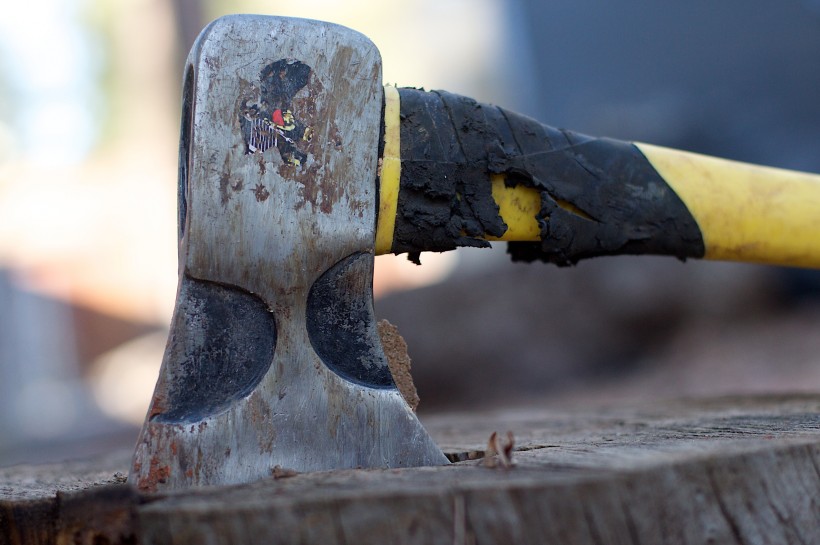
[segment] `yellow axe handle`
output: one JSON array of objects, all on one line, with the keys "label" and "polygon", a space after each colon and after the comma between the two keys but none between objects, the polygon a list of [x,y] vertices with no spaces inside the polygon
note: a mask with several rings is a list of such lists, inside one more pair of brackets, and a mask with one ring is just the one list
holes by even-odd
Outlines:
[{"label": "yellow axe handle", "polygon": [[[820,268],[820,175],[749,164],[640,143],[635,143],[637,147],[684,203],[698,224],[705,243],[705,259],[764,263],[799,267]],[[540,209],[540,191],[523,186],[505,187],[503,175],[491,175],[493,195],[499,206],[500,214],[508,228],[502,237],[486,237],[490,240],[515,241],[539,241],[540,230],[536,217]]]},{"label": "yellow axe handle", "polygon": [[[820,268],[820,175],[754,165],[635,142],[637,149],[682,202],[697,224],[703,239],[704,259],[765,263],[789,266]],[[393,243],[393,227],[396,217],[401,178],[399,94],[395,88],[386,87],[385,148],[381,162],[380,197],[376,249],[377,254],[390,253]],[[539,189],[519,184],[509,188],[505,183],[505,175],[487,173],[499,214],[508,229],[500,236],[483,235],[486,240],[537,242],[541,240],[542,230],[537,218],[542,211],[542,195]],[[559,206],[576,214],[584,213],[569,202],[556,200]]]}]

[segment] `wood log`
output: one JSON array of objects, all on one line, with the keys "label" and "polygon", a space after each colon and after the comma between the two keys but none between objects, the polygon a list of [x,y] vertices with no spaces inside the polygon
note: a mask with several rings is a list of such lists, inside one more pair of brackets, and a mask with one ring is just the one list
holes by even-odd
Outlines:
[{"label": "wood log", "polygon": [[131,518],[136,512],[134,507],[140,499],[134,490],[125,484],[130,452],[121,451],[99,458],[46,465],[16,466],[0,469],[0,544],[18,545],[63,544],[133,543],[135,523]]},{"label": "wood log", "polygon": [[[141,497],[122,481],[128,453],[90,462],[0,469],[0,543],[142,543],[146,544],[301,543],[482,544],[486,543],[635,544],[661,543],[820,544],[820,395],[804,395],[683,400],[634,406],[565,410],[524,408],[482,413],[452,413],[424,418],[426,427],[455,462],[451,466],[393,470],[350,470],[291,475],[284,467],[269,478],[249,485],[200,489],[161,496]],[[513,467],[488,463],[484,455],[491,432],[514,434]]]}]

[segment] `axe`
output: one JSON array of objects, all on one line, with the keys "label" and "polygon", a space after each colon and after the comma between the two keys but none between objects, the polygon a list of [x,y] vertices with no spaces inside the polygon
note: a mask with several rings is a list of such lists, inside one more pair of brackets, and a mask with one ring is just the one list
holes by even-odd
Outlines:
[{"label": "axe", "polygon": [[447,92],[382,87],[380,53],[365,36],[344,27],[311,20],[237,15],[218,19],[201,32],[188,58],[184,74],[178,193],[179,286],[170,334],[153,398],[135,450],[129,481],[145,492],[247,482],[271,475],[277,467],[300,471],[366,467],[401,467],[446,464],[447,460],[396,389],[377,331],[372,298],[373,255],[404,252],[417,261],[420,252],[489,246],[491,240],[506,240],[513,259],[570,265],[589,257],[620,254],[649,254],[820,267],[820,176],[749,165],[652,146],[591,137],[550,127],[523,116]]}]

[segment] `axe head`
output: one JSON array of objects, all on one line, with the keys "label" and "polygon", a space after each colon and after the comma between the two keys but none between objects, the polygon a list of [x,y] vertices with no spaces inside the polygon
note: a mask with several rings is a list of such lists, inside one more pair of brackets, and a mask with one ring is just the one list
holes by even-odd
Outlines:
[{"label": "axe head", "polygon": [[201,33],[190,54],[185,68],[179,183],[179,286],[170,334],[153,399],[135,450],[129,481],[144,491],[247,482],[268,476],[276,466],[299,471],[363,467],[396,467],[448,463],[395,388],[376,330],[372,298],[377,168],[383,97],[380,54],[370,40],[347,28],[317,21],[256,16],[230,16],[215,21]]}]

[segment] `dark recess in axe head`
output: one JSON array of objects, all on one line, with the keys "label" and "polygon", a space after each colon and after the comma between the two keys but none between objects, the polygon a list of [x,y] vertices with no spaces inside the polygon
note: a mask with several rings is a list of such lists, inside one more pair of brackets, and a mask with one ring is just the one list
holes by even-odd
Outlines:
[{"label": "dark recess in axe head", "polygon": [[238,15],[215,20],[198,38],[186,62],[180,149],[179,212],[179,286],[172,326],[155,392],[135,452],[129,481],[140,490],[150,492],[195,486],[241,483],[269,476],[276,466],[301,471],[364,467],[399,467],[448,463],[394,386],[376,329],[372,298],[377,166],[383,97],[380,56],[374,45],[362,35],[340,26],[308,20]]}]

